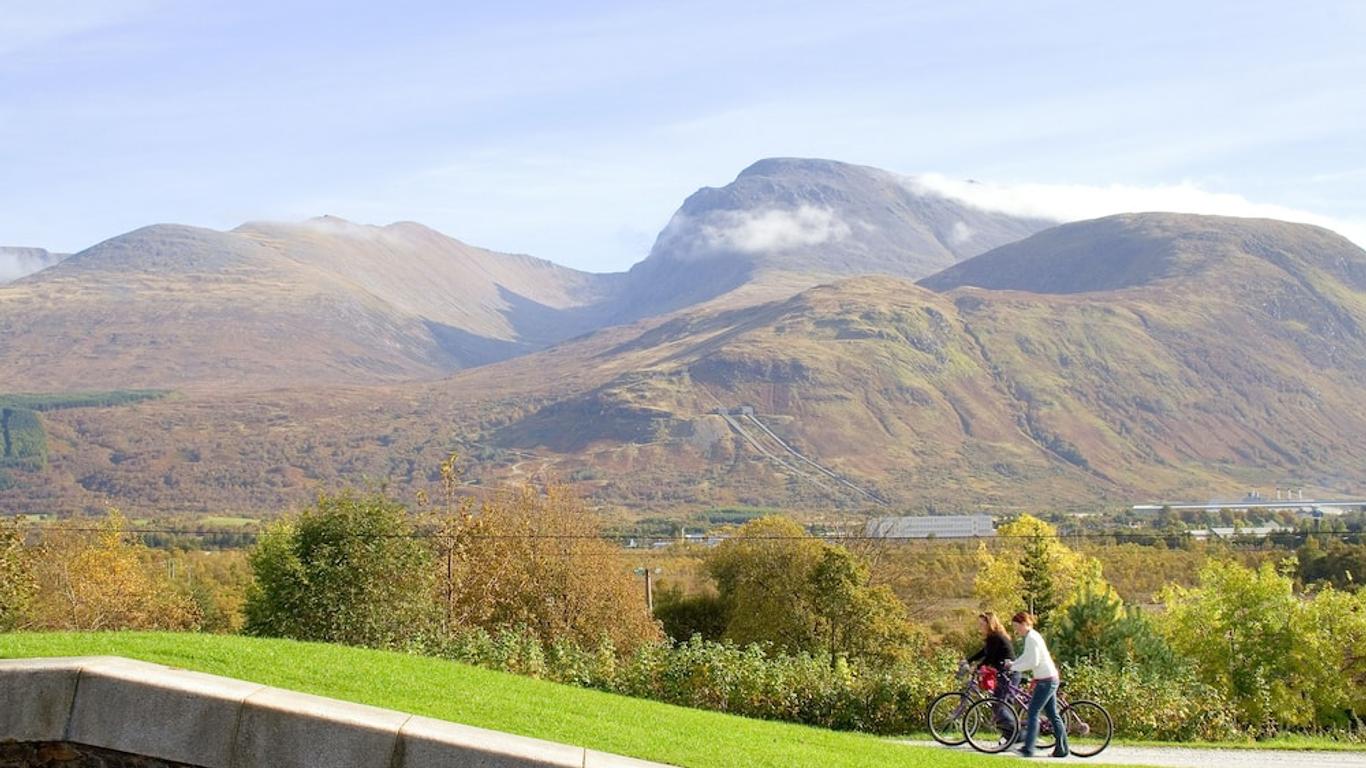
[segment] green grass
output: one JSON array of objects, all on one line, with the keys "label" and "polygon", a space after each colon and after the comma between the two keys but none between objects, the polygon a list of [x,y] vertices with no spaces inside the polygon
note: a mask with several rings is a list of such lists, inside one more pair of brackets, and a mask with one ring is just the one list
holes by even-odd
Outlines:
[{"label": "green grass", "polygon": [[793,768],[800,765],[827,768],[963,768],[993,764],[989,758],[963,752],[905,746],[870,736],[737,717],[581,689],[419,656],[320,644],[226,636],[162,633],[0,634],[0,658],[47,656],[118,655],[483,727],[691,768]]}]

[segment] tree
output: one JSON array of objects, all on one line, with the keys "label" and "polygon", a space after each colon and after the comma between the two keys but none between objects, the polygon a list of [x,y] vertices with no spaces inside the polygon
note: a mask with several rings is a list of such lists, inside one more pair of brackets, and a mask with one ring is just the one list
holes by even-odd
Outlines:
[{"label": "tree", "polygon": [[1021,596],[1028,611],[1036,616],[1036,625],[1042,629],[1047,628],[1052,614],[1058,603],[1055,591],[1053,553],[1050,548],[1050,541],[1042,535],[1036,535],[1026,540],[1022,557],[1019,566],[1022,589]]},{"label": "tree", "polygon": [[588,647],[606,641],[622,652],[662,638],[661,629],[648,610],[642,588],[622,557],[623,550],[600,537],[599,520],[569,489],[553,485],[543,493],[529,486],[484,500],[479,506],[458,505],[444,521],[439,545],[450,565],[441,593],[450,632],[467,628],[527,630],[546,643],[567,640]]},{"label": "tree", "polygon": [[25,546],[24,534],[13,519],[0,520],[0,632],[10,631],[20,624],[26,616],[37,585],[33,570],[33,559]]},{"label": "tree", "polygon": [[823,636],[833,669],[840,658],[869,658],[888,663],[903,655],[913,645],[914,635],[906,618],[905,608],[887,586],[870,587],[868,568],[843,547],[827,546],[810,577],[811,602],[816,623],[816,635]]},{"label": "tree", "polygon": [[425,635],[435,627],[434,574],[430,549],[415,537],[405,507],[380,495],[356,495],[349,493],[321,497],[297,516],[269,527],[249,557],[253,578],[244,605],[246,633],[378,647],[395,647]]},{"label": "tree", "polygon": [[1176,652],[1192,661],[1201,680],[1230,696],[1247,724],[1262,731],[1284,726],[1311,726],[1341,722],[1348,712],[1366,713],[1366,653],[1366,593],[1350,594],[1327,588],[1312,596],[1295,595],[1292,575],[1296,567],[1293,558],[1277,566],[1268,563],[1255,570],[1231,562],[1211,561],[1201,570],[1199,585],[1193,588],[1172,587],[1162,594],[1167,611],[1160,627]]},{"label": "tree", "polygon": [[714,592],[703,592],[695,594],[686,594],[680,586],[674,585],[657,591],[655,601],[655,617],[660,620],[665,634],[676,642],[687,642],[695,635],[707,641],[720,641],[726,629],[727,614],[724,601]]},{"label": "tree", "polygon": [[708,558],[707,567],[727,608],[725,638],[739,644],[770,643],[779,651],[794,652],[822,647],[821,638],[816,635],[816,622],[808,597],[810,577],[822,557],[822,543],[811,537],[796,522],[777,516],[768,516],[746,523],[729,539],[721,543]]},{"label": "tree", "polygon": [[981,608],[1007,617],[1023,608],[1040,616],[1040,626],[1045,626],[1051,614],[1079,597],[1086,584],[1095,587],[1103,583],[1101,563],[1094,558],[1072,550],[1060,541],[1054,526],[1027,514],[999,527],[995,552],[983,542],[978,549],[978,570],[973,589]]},{"label": "tree", "polygon": [[844,548],[827,544],[808,535],[796,522],[779,517],[768,517],[748,522],[711,554],[707,563],[727,614],[724,638],[740,644],[757,643],[769,645],[775,651],[791,653],[803,652],[828,654],[833,665],[841,658],[889,661],[906,654],[914,645],[916,636],[906,616],[905,608],[887,586],[871,587],[867,564]]},{"label": "tree", "polygon": [[1160,635],[1153,623],[1136,608],[1126,608],[1118,594],[1109,585],[1088,583],[1083,586],[1079,595],[1057,614],[1050,643],[1056,659],[1065,663],[1088,661],[1117,665],[1135,663],[1146,669],[1172,670],[1180,666],[1178,659]]},{"label": "tree", "polygon": [[93,631],[135,629],[190,630],[200,627],[200,617],[192,601],[179,591],[145,545],[127,532],[127,521],[117,510],[112,510],[96,531],[60,529],[46,531],[35,567],[37,589],[33,600],[30,624],[36,628]]}]

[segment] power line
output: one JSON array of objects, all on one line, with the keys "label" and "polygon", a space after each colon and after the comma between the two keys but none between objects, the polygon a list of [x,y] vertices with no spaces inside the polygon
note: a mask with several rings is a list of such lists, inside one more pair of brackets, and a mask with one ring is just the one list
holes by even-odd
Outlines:
[{"label": "power line", "polygon": [[[989,543],[993,541],[1029,540],[1041,538],[1066,540],[1103,539],[1118,541],[1189,539],[1199,541],[1204,530],[1183,531],[1090,531],[1049,535],[1027,534],[1000,534],[991,536],[951,537],[850,534],[762,535],[706,534],[700,537],[681,539],[675,536],[640,532],[634,533],[563,534],[551,533],[445,533],[438,530],[427,530],[402,533],[358,534],[356,538],[378,539],[384,538],[433,539],[446,537],[467,539],[647,541],[705,545],[729,541],[792,541],[921,543],[938,545]],[[127,528],[116,531],[100,526],[21,526],[18,530],[28,533],[117,533],[127,535],[169,535],[191,537],[241,537],[258,538],[266,533],[258,530],[211,530],[163,528]],[[1347,537],[1366,536],[1364,531],[1331,531],[1299,529],[1256,533],[1232,533],[1225,536],[1206,536],[1205,541],[1256,541],[1298,537]]]}]

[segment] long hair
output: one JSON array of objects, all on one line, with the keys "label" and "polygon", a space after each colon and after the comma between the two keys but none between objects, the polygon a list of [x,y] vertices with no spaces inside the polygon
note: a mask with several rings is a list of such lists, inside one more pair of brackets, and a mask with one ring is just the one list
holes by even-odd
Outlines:
[{"label": "long hair", "polygon": [[993,612],[990,611],[979,614],[979,618],[986,622],[987,626],[988,634],[1010,638],[999,617]]}]

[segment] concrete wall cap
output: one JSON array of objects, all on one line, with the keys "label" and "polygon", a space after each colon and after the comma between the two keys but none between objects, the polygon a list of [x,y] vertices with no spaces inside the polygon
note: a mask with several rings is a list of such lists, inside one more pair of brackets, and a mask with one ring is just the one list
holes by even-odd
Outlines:
[{"label": "concrete wall cap", "polygon": [[243,703],[232,767],[237,768],[379,768],[391,768],[398,743],[398,733],[411,716],[403,713],[278,689],[266,689],[247,698]]},{"label": "concrete wall cap", "polygon": [[242,702],[249,696],[265,688],[258,684],[172,668],[117,659],[88,662],[82,666],[68,730],[69,741],[208,768],[229,768]]},{"label": "concrete wall cap", "polygon": [[437,768],[666,768],[659,764],[587,750],[583,748],[401,713],[369,706],[266,687],[257,684],[118,657],[96,656],[0,660],[0,741],[66,741],[209,768]]},{"label": "concrete wall cap", "polygon": [[590,750],[585,750],[583,768],[664,768],[663,764],[641,760],[633,758]]},{"label": "concrete wall cap", "polygon": [[65,739],[72,705],[76,695],[79,675],[79,665],[53,660],[17,660],[0,663],[0,740],[31,741],[60,741]]},{"label": "concrete wall cap", "polygon": [[542,766],[582,768],[584,761],[584,748],[416,716],[404,725],[400,734],[402,759],[400,765],[406,768],[443,768],[447,766],[466,768],[530,768]]}]

